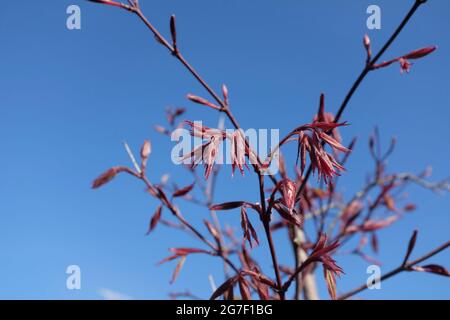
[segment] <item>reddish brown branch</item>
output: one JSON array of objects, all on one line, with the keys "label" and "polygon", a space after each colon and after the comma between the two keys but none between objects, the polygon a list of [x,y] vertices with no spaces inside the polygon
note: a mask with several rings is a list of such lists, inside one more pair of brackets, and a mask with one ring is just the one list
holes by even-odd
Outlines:
[{"label": "reddish brown branch", "polygon": [[[450,241],[448,241],[428,253],[417,259],[413,261],[405,263],[394,269],[382,276],[381,275],[380,281],[384,281],[404,271],[410,271],[410,268],[424,261],[446,249],[450,246]],[[338,297],[339,300],[344,300],[349,298],[367,289],[367,284],[364,284]]]}]

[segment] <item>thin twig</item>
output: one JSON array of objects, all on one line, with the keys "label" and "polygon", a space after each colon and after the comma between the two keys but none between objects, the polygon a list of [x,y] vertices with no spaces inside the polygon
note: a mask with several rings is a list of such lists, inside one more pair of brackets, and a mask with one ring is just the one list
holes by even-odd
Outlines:
[{"label": "thin twig", "polygon": [[[366,64],[364,68],[358,77],[345,97],[335,116],[334,123],[338,123],[347,107],[349,102],[360,85],[371,70],[371,66],[373,66],[382,56],[398,36],[404,28],[420,6],[427,1],[421,0],[415,0],[415,2],[405,17],[397,28],[382,48],[369,64]],[[297,194],[298,199],[303,191],[310,176],[312,172],[312,167],[313,166],[309,165],[303,181],[298,189]]]},{"label": "thin twig", "polygon": [[138,164],[134,155],[126,141],[123,141],[124,147],[132,163],[135,168],[136,171],[140,174],[141,174],[141,170],[139,165]]},{"label": "thin twig", "polygon": [[[381,275],[380,281],[386,280],[404,271],[410,271],[410,268],[426,260],[444,250],[450,246],[450,240],[421,257],[415,260],[402,265],[394,269],[382,276]],[[349,298],[367,289],[367,284],[364,284],[338,297],[339,300],[344,300]]]}]

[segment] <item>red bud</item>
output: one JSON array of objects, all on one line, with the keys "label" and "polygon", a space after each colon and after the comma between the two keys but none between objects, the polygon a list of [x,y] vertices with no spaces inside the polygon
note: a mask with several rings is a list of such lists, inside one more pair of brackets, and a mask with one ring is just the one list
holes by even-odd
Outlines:
[{"label": "red bud", "polygon": [[190,100],[196,103],[204,105],[210,107],[214,109],[218,110],[222,109],[220,107],[212,103],[205,99],[194,95],[188,94],[187,97]]},{"label": "red bud", "polygon": [[222,86],[222,89],[224,100],[225,105],[228,105],[228,89],[226,85],[224,83]]},{"label": "red bud", "polygon": [[371,58],[372,54],[371,49],[371,42],[369,36],[366,34],[364,37],[363,41],[365,49],[366,49],[367,55],[367,61],[369,62]]},{"label": "red bud", "polygon": [[174,52],[177,52],[177,39],[176,28],[175,15],[172,15],[170,19],[170,27],[172,42],[174,50]]},{"label": "red bud", "polygon": [[148,158],[151,153],[151,144],[149,140],[145,140],[142,146],[140,151],[141,159],[141,171],[144,173],[146,169],[147,165]]}]

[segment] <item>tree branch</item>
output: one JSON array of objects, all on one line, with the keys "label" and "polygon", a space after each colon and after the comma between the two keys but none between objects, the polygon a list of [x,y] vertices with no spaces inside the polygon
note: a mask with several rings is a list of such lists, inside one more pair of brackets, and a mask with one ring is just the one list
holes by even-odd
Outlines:
[{"label": "tree branch", "polygon": [[[421,5],[427,1],[425,0],[415,0],[413,5],[405,17],[385,44],[382,48],[370,62],[366,64],[364,68],[358,77],[345,97],[335,116],[334,123],[338,123],[340,120],[351,99],[358,88],[370,71],[372,66],[378,61],[398,36]],[[310,165],[307,170],[304,179],[297,192],[297,200],[298,200],[305,187],[310,176],[312,172],[312,166]]]},{"label": "tree branch", "polygon": [[[405,263],[387,273],[380,278],[380,281],[384,281],[404,271],[410,271],[410,268],[424,261],[446,249],[450,246],[450,240],[421,257],[413,261]],[[338,297],[338,300],[344,300],[349,298],[367,289],[367,284],[364,284]]]}]

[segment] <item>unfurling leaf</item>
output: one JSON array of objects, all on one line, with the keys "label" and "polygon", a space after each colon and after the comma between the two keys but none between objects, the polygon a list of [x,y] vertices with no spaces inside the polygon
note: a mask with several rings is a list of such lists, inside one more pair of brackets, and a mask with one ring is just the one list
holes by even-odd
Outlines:
[{"label": "unfurling leaf", "polygon": [[161,217],[162,209],[162,205],[159,205],[151,219],[148,230],[146,234],[147,235],[149,235],[155,228],[159,221]]}]

